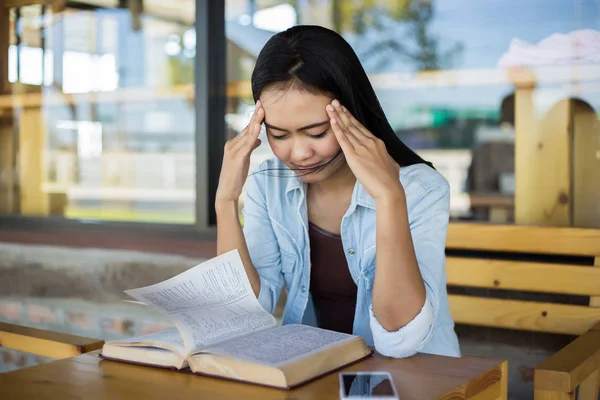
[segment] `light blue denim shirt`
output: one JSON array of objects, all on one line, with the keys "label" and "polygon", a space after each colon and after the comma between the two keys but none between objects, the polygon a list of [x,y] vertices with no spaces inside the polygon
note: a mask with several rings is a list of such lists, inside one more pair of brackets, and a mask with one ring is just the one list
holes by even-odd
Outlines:
[{"label": "light blue denim shirt", "polygon": [[[376,217],[374,200],[359,182],[355,184],[350,205],[341,222],[341,238],[350,273],[357,286],[357,302],[352,333],[360,336],[380,353],[393,357],[406,357],[419,352],[452,356],[461,356],[447,299],[445,265],[445,245],[449,216],[449,185],[441,174],[423,163],[400,168],[400,179],[406,194],[410,228],[418,263],[425,285],[427,298],[421,312],[408,324],[397,331],[387,332],[374,317],[371,306],[376,264]],[[309,287],[311,266],[306,197],[306,184],[292,174],[279,159],[273,158],[262,163],[248,178],[244,206],[244,234],[252,261],[259,274],[261,286],[258,299],[265,309],[273,313],[284,283],[288,294],[282,320],[282,324],[301,323],[316,326],[316,320]]]}]

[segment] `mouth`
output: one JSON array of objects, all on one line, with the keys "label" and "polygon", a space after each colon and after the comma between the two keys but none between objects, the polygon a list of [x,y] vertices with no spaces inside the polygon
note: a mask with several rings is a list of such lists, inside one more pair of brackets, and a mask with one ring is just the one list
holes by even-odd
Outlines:
[{"label": "mouth", "polygon": [[312,171],[322,166],[322,164],[318,163],[319,164],[315,164],[307,166],[295,166],[294,169],[303,172]]}]

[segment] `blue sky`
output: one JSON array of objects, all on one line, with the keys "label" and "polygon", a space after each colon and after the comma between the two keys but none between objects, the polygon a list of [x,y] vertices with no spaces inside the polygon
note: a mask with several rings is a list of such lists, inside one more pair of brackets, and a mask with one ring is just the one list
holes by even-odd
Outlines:
[{"label": "blue sky", "polygon": [[[430,31],[440,38],[443,50],[455,42],[462,42],[464,47],[461,56],[453,69],[491,69],[496,67],[500,58],[508,49],[513,38],[518,38],[532,43],[536,43],[555,33],[567,33],[581,29],[589,29],[600,30],[600,0],[440,0],[435,2],[435,14]],[[498,106],[502,98],[513,89],[507,85],[498,86],[433,88],[399,91],[378,91],[381,102],[389,117],[394,118],[396,111],[407,107],[422,106],[460,108],[493,108]],[[385,72],[408,72],[415,68],[398,56]],[[596,107],[599,103],[598,94],[592,93],[589,99]],[[545,102],[543,98],[547,94],[539,94],[541,103]]]},{"label": "blue sky", "polygon": [[580,29],[600,29],[600,1],[596,0],[459,0],[441,0],[435,2],[435,19],[431,29],[442,38],[443,43],[463,42],[465,47],[463,53],[463,61],[458,67],[463,68],[492,68],[509,45],[512,38],[517,37],[523,40],[535,43],[554,33],[566,33]]}]

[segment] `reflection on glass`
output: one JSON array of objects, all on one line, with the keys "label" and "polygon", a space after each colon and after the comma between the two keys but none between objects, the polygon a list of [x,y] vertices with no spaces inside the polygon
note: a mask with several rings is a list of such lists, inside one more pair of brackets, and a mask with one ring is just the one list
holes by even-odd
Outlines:
[{"label": "reflection on glass", "polygon": [[[435,165],[451,184],[451,219],[543,225],[600,226],[600,209],[581,204],[600,203],[600,185],[593,180],[594,170],[600,170],[600,148],[597,94],[600,82],[600,44],[599,6],[592,2],[527,0],[496,3],[478,2],[410,1],[406,2],[333,0],[300,2],[228,0],[226,4],[229,98],[226,118],[231,135],[240,132],[248,121],[253,107],[249,81],[254,61],[262,47],[273,34],[297,23],[322,25],[340,32],[355,49],[369,76],[390,122],[402,140]],[[535,143],[548,112],[562,100],[580,98],[593,108],[587,115],[596,122],[574,124],[589,147],[588,154],[577,149],[585,148],[570,141],[557,153],[535,150]],[[568,161],[563,167],[575,174],[564,184],[551,185],[552,175],[526,172],[541,169],[551,171],[557,168],[557,154]],[[251,168],[272,155],[264,139],[263,144],[253,155]],[[562,213],[564,217],[556,218],[551,215]],[[574,136],[566,132],[551,134]]]},{"label": "reflection on glass", "polygon": [[194,2],[180,2],[172,7],[149,2],[141,13],[133,0],[127,8],[119,8],[115,1],[101,7],[95,2],[84,1],[55,12],[51,6],[31,5],[11,9],[8,57],[9,93],[0,96],[1,111],[13,117],[0,125],[0,143],[7,154],[1,161],[2,176],[0,213],[92,219],[146,222],[193,223],[195,196],[194,114],[193,97],[195,45]]}]

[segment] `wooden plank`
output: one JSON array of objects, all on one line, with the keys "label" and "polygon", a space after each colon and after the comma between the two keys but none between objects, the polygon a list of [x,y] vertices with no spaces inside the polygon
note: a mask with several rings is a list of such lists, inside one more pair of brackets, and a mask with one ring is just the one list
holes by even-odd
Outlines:
[{"label": "wooden plank", "polygon": [[600,201],[600,181],[598,175],[600,168],[600,123],[597,118],[594,108],[580,100],[572,100],[573,108],[572,122],[573,132],[573,225],[579,227],[600,228],[600,209],[598,205]]},{"label": "wooden plank", "polygon": [[502,381],[501,399],[503,400],[507,400],[508,398],[508,361],[504,361],[502,365]]},{"label": "wooden plank", "polygon": [[580,400],[598,400],[598,395],[600,387],[600,369],[597,369],[593,372],[580,384],[578,398]]},{"label": "wooden plank", "polygon": [[0,214],[12,214],[16,211],[15,190],[15,164],[14,166],[15,158],[13,143],[14,139],[12,122],[0,119],[0,176],[3,176],[0,180]]},{"label": "wooden plank", "polygon": [[8,9],[32,5],[36,5],[47,4],[51,3],[52,0],[4,0],[4,2],[3,7]]},{"label": "wooden plank", "polygon": [[55,92],[49,93],[32,93],[16,95],[8,95],[0,96],[0,109],[39,108],[43,106],[57,106],[83,104],[102,104],[106,103],[110,104],[123,103],[145,103],[155,101],[181,100],[188,104],[192,104],[189,99],[194,97],[193,89],[193,85],[184,84],[167,87],[153,88],[149,87],[145,88],[122,88],[109,92],[96,92],[72,94],[63,94]]},{"label": "wooden plank", "polygon": [[557,227],[506,225],[497,225],[478,223],[449,223],[446,246],[450,249],[458,249],[488,251],[497,251],[568,255],[590,256],[595,257],[600,255],[600,229],[571,228]]},{"label": "wooden plank", "polygon": [[63,12],[66,7],[66,4],[67,0],[50,0],[52,9],[52,11],[54,14],[58,14],[62,12]]},{"label": "wooden plank", "polygon": [[[474,391],[465,391],[464,399],[475,400],[507,400],[508,365],[508,361],[503,361],[500,367],[496,371],[497,375],[494,379],[490,379],[478,383],[478,386],[473,386],[469,389],[478,388]],[[486,388],[481,391],[480,387]]]},{"label": "wooden plank", "polygon": [[[45,4],[53,6],[53,11],[56,13],[63,11],[66,0],[4,0],[4,8],[12,8],[28,6],[33,5],[41,5]],[[62,4],[62,8],[56,6],[57,4],[60,5]],[[105,4],[105,6],[109,6],[109,4]]]},{"label": "wooden plank", "polygon": [[534,400],[576,400],[575,392],[569,393],[565,393],[543,390],[539,389],[535,389],[534,394]]},{"label": "wooden plank", "polygon": [[23,215],[34,216],[46,216],[49,212],[49,197],[43,190],[43,186],[45,179],[45,161],[43,156],[44,152],[46,136],[46,128],[43,114],[41,109],[27,109],[22,111],[19,121],[19,160],[20,182],[20,211]]},{"label": "wooden plank", "polygon": [[[579,67],[578,76],[574,75],[572,66],[559,66],[539,67],[532,70],[515,68],[510,70],[500,69],[474,69],[427,71],[422,71],[412,74],[400,73],[378,74],[369,74],[369,80],[375,89],[384,90],[410,90],[437,87],[459,87],[513,84],[518,87],[531,87],[543,83],[557,83],[587,81],[595,81],[600,80],[600,68],[596,65],[586,65]],[[246,97],[251,98],[251,81],[235,81],[228,84],[228,96],[241,98]]]},{"label": "wooden plank", "polygon": [[[5,7],[6,0],[0,0],[0,95],[9,93],[10,85],[8,78],[8,56],[10,36],[9,9]],[[0,116],[3,114],[0,110]]]},{"label": "wooden plank", "polygon": [[57,359],[67,358],[99,349],[103,346],[104,341],[100,340],[49,331],[4,323],[0,323],[0,347],[4,347]]},{"label": "wooden plank", "polygon": [[[172,398],[176,392],[176,398],[209,400],[238,399],[256,400],[313,399],[339,399],[339,386],[338,373],[333,373],[289,391],[269,388],[173,371],[99,359],[95,352],[76,357],[23,369],[0,375],[0,399],[82,399],[95,398],[118,399]],[[467,393],[471,396],[498,382],[501,361],[482,357],[465,357],[459,358],[420,354],[402,360],[375,355],[342,370],[349,371],[387,371],[392,375],[401,399],[465,399]]]},{"label": "wooden plank", "polygon": [[501,398],[502,392],[502,382],[498,382],[490,386],[489,386],[482,391],[470,397],[467,397],[468,400],[496,400]]},{"label": "wooden plank", "polygon": [[535,369],[534,376],[534,385],[536,389],[556,391],[566,393],[572,392],[587,378],[596,370],[600,367],[600,332],[590,331],[582,335],[566,346],[554,355],[543,362]]},{"label": "wooden plank", "polygon": [[583,306],[513,300],[488,298],[460,295],[449,295],[450,309],[455,322],[464,324],[524,330],[533,331],[579,335],[589,330],[596,322],[600,321],[600,309]]},{"label": "wooden plank", "polygon": [[533,102],[534,88],[516,89],[515,96],[515,220],[517,224],[534,225],[571,226],[571,154],[570,127],[571,100],[560,100],[541,120],[536,117],[538,113]]},{"label": "wooden plank", "polygon": [[[600,296],[592,296],[590,299],[590,306],[593,307],[600,307]],[[594,262],[594,266],[597,267],[596,269],[600,270],[600,257],[595,257]]]},{"label": "wooden plank", "polygon": [[471,258],[448,257],[446,263],[447,284],[450,285],[540,292],[557,293],[590,296],[600,296],[600,268],[571,265],[498,260]]}]

